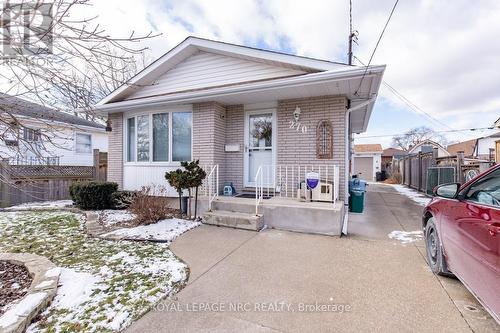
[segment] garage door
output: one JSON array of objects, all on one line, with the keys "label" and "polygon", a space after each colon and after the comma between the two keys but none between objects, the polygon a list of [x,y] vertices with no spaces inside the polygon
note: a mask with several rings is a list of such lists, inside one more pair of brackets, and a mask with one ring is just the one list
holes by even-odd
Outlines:
[{"label": "garage door", "polygon": [[364,180],[367,181],[373,181],[373,157],[355,157],[354,160],[354,173],[352,174],[360,174],[359,177]]}]

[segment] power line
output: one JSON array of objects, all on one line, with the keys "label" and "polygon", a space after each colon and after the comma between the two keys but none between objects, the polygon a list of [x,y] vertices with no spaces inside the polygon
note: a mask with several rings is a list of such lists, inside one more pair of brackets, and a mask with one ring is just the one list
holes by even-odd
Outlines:
[{"label": "power line", "polygon": [[392,17],[397,5],[399,1],[400,0],[396,0],[393,6],[389,16],[379,37],[376,44],[374,49],[370,57],[368,64],[365,68],[365,70],[360,81],[359,85],[354,94],[357,95],[359,90],[361,87],[364,78],[370,65],[376,51],[381,40],[390,21]]},{"label": "power line", "polygon": [[[420,112],[424,115],[429,119],[442,126],[451,130],[455,130],[454,129],[445,123],[434,117],[433,116],[422,109],[406,97],[395,88],[386,81],[384,80],[381,82],[397,97],[406,105],[413,111],[421,116]],[[360,64],[364,66],[364,63],[357,56],[353,56]]]},{"label": "power line", "polygon": [[[478,131],[491,130],[496,128],[494,127],[484,127],[482,128],[475,128],[457,129],[438,131],[433,131],[436,133],[450,133],[457,132],[474,131]],[[381,135],[365,136],[361,136],[355,137],[360,139],[365,138],[373,138],[388,137],[392,137],[400,135],[404,135],[404,133],[401,133],[397,134],[387,134]]]}]

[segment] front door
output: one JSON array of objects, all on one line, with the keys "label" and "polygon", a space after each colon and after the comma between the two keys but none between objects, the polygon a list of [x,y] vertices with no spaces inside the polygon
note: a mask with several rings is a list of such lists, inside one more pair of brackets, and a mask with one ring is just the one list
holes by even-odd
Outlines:
[{"label": "front door", "polygon": [[258,111],[250,111],[246,112],[245,121],[245,141],[244,172],[244,183],[245,187],[251,187],[255,186],[255,177],[259,168],[262,167],[263,181],[265,187],[273,187],[274,169],[274,160],[276,139],[275,122],[276,114],[275,110],[260,110]]}]

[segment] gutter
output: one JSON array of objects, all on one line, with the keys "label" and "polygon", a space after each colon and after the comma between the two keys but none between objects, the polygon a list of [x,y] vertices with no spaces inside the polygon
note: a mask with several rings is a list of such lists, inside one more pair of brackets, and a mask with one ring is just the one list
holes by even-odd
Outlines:
[{"label": "gutter", "polygon": [[375,102],[377,95],[353,107],[350,107],[350,100],[345,116],[345,159],[346,163],[345,168],[345,177],[344,200],[344,215],[341,234],[346,235],[348,234],[349,198],[349,191],[348,187],[349,183],[349,175],[350,137],[350,113],[359,109],[367,106],[370,104]]}]

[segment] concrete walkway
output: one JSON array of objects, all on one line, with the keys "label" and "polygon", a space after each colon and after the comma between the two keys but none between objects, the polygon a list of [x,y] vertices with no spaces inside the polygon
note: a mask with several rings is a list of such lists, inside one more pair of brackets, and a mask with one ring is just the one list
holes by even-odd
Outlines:
[{"label": "concrete walkway", "polygon": [[211,226],[201,226],[183,235],[172,244],[173,251],[190,265],[191,273],[188,285],[172,300],[164,301],[129,328],[127,332],[346,332],[372,331],[403,332],[495,332],[498,327],[457,280],[436,278],[427,267],[423,255],[423,243],[404,244],[388,238],[387,234],[394,230],[419,231],[421,207],[395,192],[391,186],[371,186],[367,198],[367,209],[365,214],[351,217],[350,236],[341,238],[268,230],[259,233]]}]

